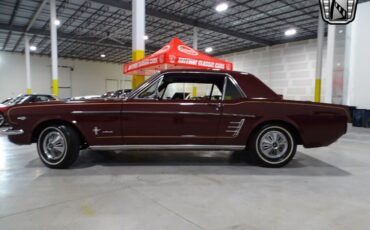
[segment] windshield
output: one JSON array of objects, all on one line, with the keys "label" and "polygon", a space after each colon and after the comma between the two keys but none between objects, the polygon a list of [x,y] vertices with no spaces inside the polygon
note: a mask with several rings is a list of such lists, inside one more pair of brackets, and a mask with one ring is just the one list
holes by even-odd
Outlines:
[{"label": "windshield", "polygon": [[139,85],[136,89],[134,89],[130,92],[127,94],[126,93],[126,97],[131,97],[131,95],[136,95],[136,93],[138,90],[138,89],[142,88],[142,87],[147,85],[154,81],[157,77],[158,75],[159,77],[160,73],[157,73],[155,74],[150,77],[145,81]]},{"label": "windshield", "polygon": [[28,98],[30,97],[25,95],[24,95],[20,95],[14,98],[8,102],[7,101],[7,105],[14,105],[18,104],[22,102]]}]

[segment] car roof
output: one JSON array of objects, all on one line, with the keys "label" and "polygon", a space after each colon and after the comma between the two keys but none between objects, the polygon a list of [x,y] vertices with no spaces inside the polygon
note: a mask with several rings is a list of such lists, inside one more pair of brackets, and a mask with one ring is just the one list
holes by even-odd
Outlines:
[{"label": "car roof", "polygon": [[269,87],[258,78],[252,74],[245,72],[236,71],[222,70],[218,70],[196,69],[171,69],[165,70],[160,72],[160,74],[169,73],[211,73],[229,74],[235,79],[245,94],[249,98],[253,98],[278,99],[282,98],[277,94]]}]

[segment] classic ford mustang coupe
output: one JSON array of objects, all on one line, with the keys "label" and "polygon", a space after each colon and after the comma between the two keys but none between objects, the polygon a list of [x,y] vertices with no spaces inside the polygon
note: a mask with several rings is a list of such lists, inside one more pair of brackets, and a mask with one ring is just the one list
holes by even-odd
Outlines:
[{"label": "classic ford mustang coupe", "polygon": [[284,100],[253,75],[247,73],[228,71],[224,72],[204,70],[167,70],[153,76],[125,98],[98,100],[72,101],[67,102],[57,101],[34,104],[16,105],[9,108],[4,116],[11,127],[1,132],[8,135],[11,142],[21,145],[36,143],[39,156],[44,164],[52,168],[67,168],[75,162],[81,149],[104,150],[232,150],[244,150],[246,155],[260,165],[270,167],[283,167],[295,156],[297,144],[308,148],[326,146],[334,142],[346,132],[349,113],[346,107],[338,105]]}]

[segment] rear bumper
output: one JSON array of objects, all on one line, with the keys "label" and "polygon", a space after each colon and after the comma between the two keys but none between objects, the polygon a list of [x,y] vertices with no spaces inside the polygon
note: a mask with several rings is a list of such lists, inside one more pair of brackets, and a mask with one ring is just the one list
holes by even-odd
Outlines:
[{"label": "rear bumper", "polygon": [[21,129],[6,128],[4,129],[0,129],[0,135],[13,136],[17,135],[21,135],[25,132]]}]

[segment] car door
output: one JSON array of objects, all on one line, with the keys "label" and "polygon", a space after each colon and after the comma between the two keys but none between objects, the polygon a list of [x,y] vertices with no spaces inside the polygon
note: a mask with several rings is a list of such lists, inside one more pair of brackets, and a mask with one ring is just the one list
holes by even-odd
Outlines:
[{"label": "car door", "polygon": [[[186,84],[182,90],[176,86],[174,91],[167,94],[170,85],[167,85],[165,89],[161,89],[161,97],[151,95],[160,87],[161,83],[170,77],[166,75],[160,77],[139,94],[134,95],[123,104],[122,115],[123,137],[123,142],[128,145],[214,145],[217,138],[220,119],[220,113],[221,101],[212,100],[208,97],[197,97],[196,89],[191,79],[195,78],[194,74],[190,76],[182,74],[183,76],[176,78],[180,82],[185,81]],[[210,84],[204,83],[206,92],[212,82]],[[217,81],[223,80],[223,76],[217,76]],[[189,84],[194,86],[189,88]],[[144,95],[142,99],[140,95]]]},{"label": "car door", "polygon": [[218,136],[218,141],[227,145],[246,145],[245,135],[244,135],[254,118],[248,112],[250,111],[245,111],[243,104],[245,101],[246,97],[244,93],[240,88],[235,80],[230,76],[228,76],[224,89],[224,94],[222,102],[220,123],[219,127]]}]

